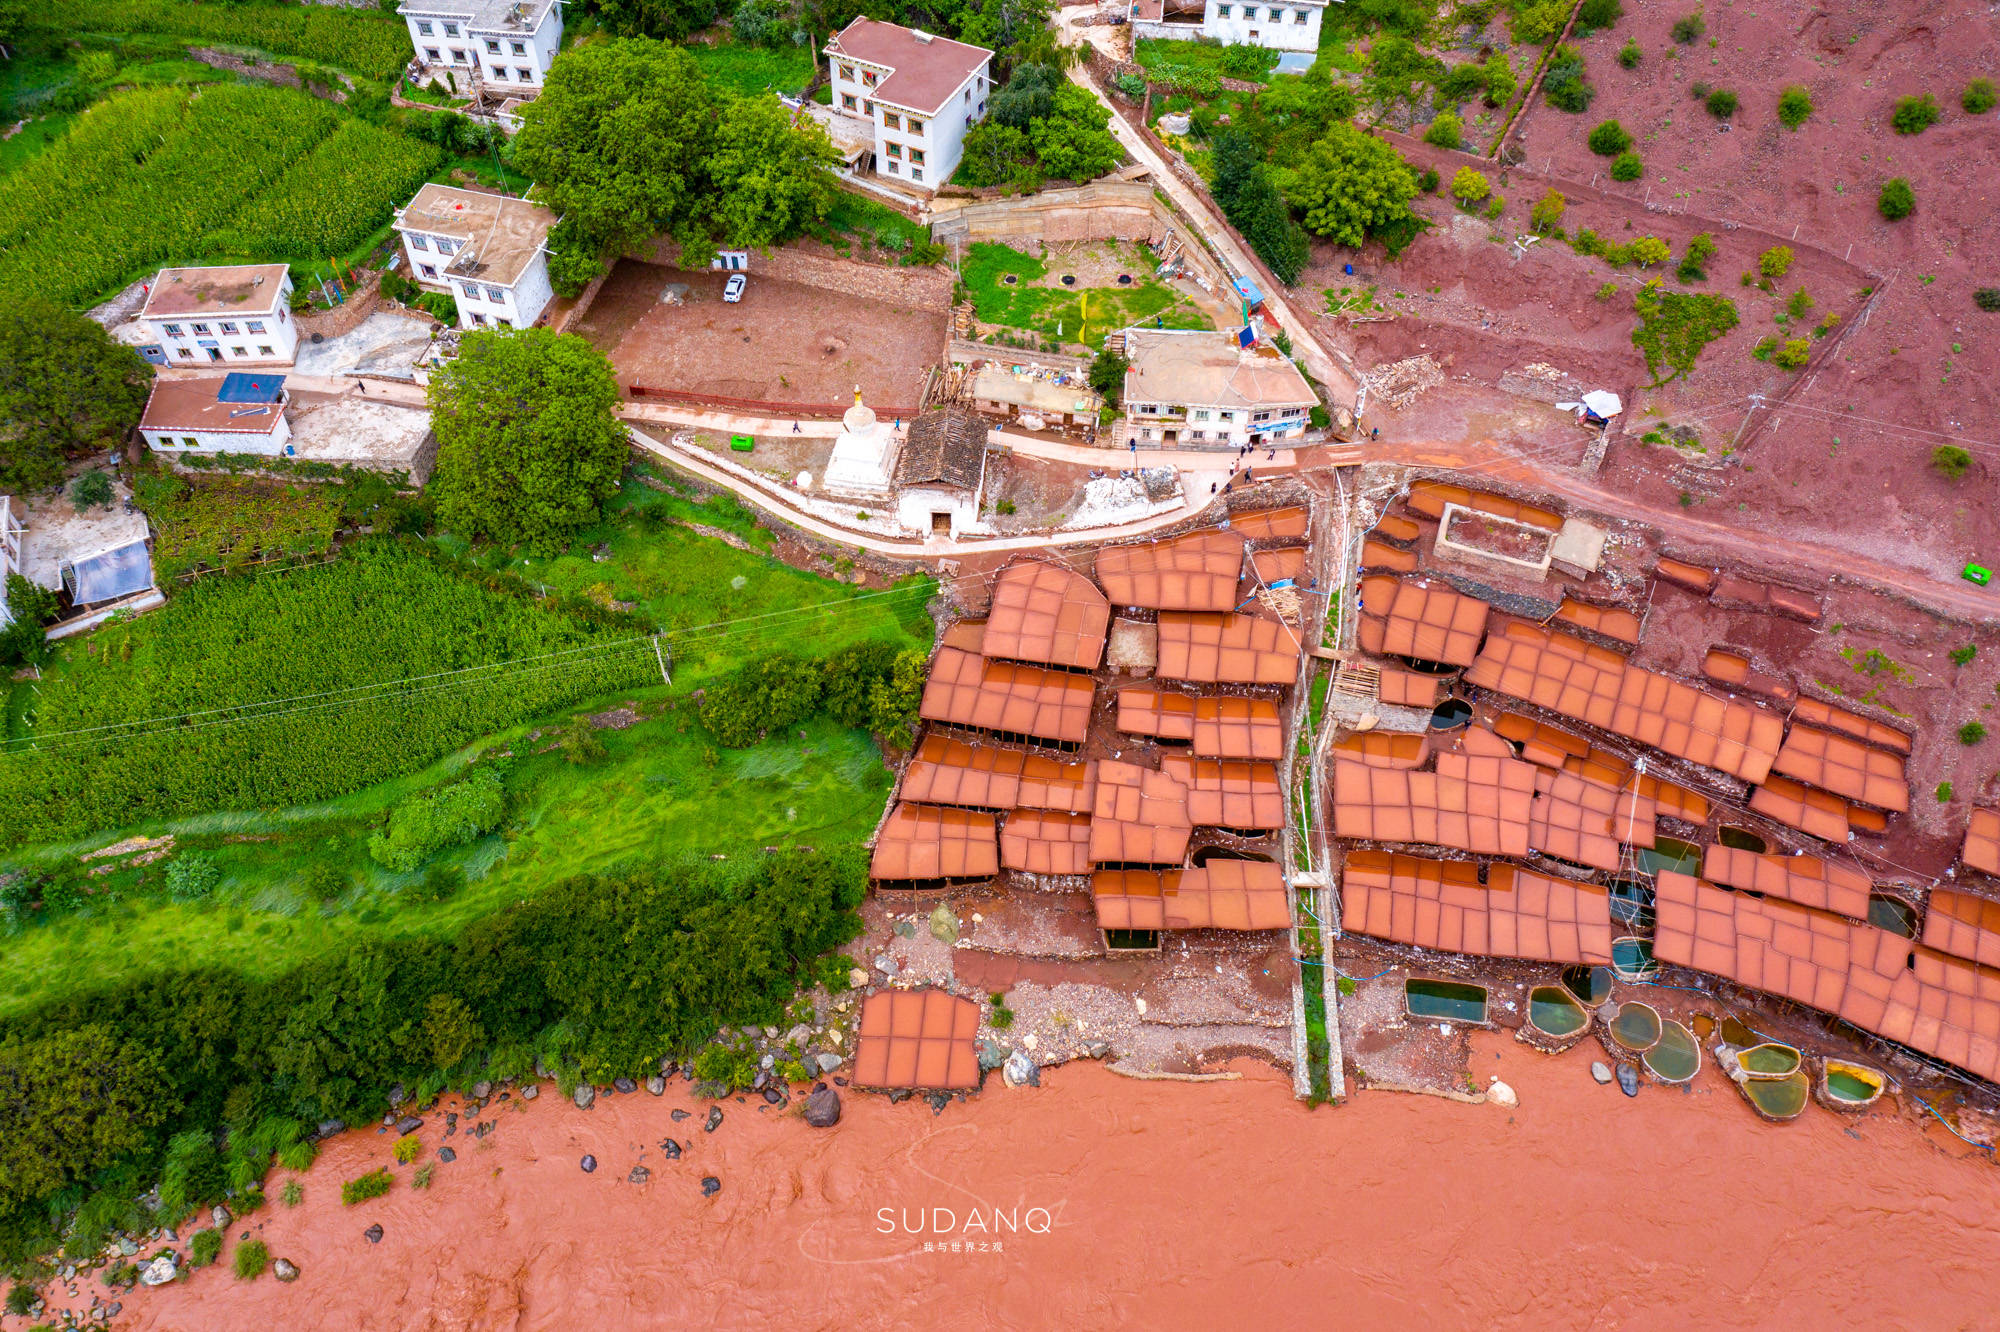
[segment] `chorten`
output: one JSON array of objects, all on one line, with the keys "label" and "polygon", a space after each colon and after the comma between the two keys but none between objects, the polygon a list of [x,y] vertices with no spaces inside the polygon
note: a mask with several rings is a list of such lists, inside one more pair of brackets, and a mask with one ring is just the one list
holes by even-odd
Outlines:
[{"label": "chorten", "polygon": [[896,441],[892,427],[879,421],[875,413],[863,403],[861,389],[857,385],[853,405],[842,415],[843,428],[824,473],[823,486],[829,490],[869,494],[886,494],[890,487]]}]

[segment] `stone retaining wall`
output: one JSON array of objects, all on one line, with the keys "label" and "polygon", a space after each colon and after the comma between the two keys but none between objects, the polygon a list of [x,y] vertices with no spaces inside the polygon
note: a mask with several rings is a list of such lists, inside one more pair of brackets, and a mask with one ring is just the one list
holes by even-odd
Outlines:
[{"label": "stone retaining wall", "polygon": [[310,341],[315,333],[329,339],[349,333],[382,304],[379,292],[380,272],[371,272],[360,286],[349,293],[342,304],[327,311],[298,315],[295,321],[301,341]]},{"label": "stone retaining wall", "polygon": [[1019,246],[1039,242],[1116,240],[1152,244],[1163,238],[1171,222],[1157,206],[1152,185],[1139,182],[1102,182],[1090,185],[969,204],[938,215],[932,226],[933,241],[948,245],[995,241]]},{"label": "stone retaining wall", "polygon": [[757,257],[753,263],[752,274],[916,309],[949,311],[954,284],[953,273],[943,266],[880,266],[813,254],[788,246]]}]

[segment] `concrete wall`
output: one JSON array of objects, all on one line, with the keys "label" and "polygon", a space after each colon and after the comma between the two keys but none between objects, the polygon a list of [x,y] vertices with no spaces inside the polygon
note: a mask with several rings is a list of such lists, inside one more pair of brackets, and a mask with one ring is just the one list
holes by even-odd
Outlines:
[{"label": "concrete wall", "polygon": [[[281,417],[275,430],[268,433],[252,433],[237,431],[157,431],[149,429],[140,432],[148,446],[164,455],[185,454],[196,452],[223,452],[280,455],[291,436],[289,422]],[[191,447],[184,443],[189,437],[197,442]]]},{"label": "concrete wall", "polygon": [[[1290,3],[1243,3],[1239,0],[1208,0],[1203,27],[1206,35],[1227,44],[1250,44],[1281,51],[1317,51],[1322,11],[1321,6]],[[1307,19],[1303,24],[1297,21],[1301,14]],[[1229,17],[1223,17],[1221,11],[1226,7]],[[1274,9],[1279,17],[1271,18]]]},{"label": "concrete wall", "polygon": [[943,266],[879,266],[812,254],[791,246],[753,257],[749,272],[752,283],[761,275],[854,296],[880,300],[905,307],[943,311],[949,309],[955,279],[951,271]]},{"label": "concrete wall", "polygon": [[1138,182],[1103,182],[1072,188],[1046,191],[1030,196],[980,202],[937,213],[932,229],[933,240],[942,244],[968,246],[975,242],[996,241],[1019,246],[1039,242],[1114,240],[1151,243],[1161,239],[1171,224],[1158,207],[1150,184]]},{"label": "concrete wall", "polygon": [[295,321],[297,336],[309,340],[315,332],[326,338],[340,337],[351,331],[379,308],[380,272],[371,272],[362,284],[349,292],[343,303],[330,310],[297,317]]}]

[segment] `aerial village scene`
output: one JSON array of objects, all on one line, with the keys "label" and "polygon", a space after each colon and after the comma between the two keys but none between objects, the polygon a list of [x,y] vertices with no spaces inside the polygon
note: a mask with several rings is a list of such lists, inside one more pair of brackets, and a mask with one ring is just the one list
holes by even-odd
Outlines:
[{"label": "aerial village scene", "polygon": [[0,1329],[768,1327],[1210,1328],[1251,1315],[1374,1328],[1991,1327],[2000,1236],[2000,385],[2000,17],[1989,3],[1707,0],[877,0],[0,0]]}]

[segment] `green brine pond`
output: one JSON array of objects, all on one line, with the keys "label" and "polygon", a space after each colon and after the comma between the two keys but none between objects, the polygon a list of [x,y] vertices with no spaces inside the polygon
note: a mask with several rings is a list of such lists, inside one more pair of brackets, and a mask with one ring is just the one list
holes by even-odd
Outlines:
[{"label": "green brine pond", "polygon": [[1693,1078],[1700,1068],[1699,1046],[1692,1033],[1679,1022],[1668,1020],[1663,1025],[1659,1042],[1642,1056],[1642,1062],[1651,1073],[1667,1082],[1682,1083]]},{"label": "green brine pond", "polygon": [[1809,1080],[1804,1072],[1796,1072],[1785,1078],[1751,1079],[1740,1084],[1744,1095],[1762,1112],[1773,1119],[1789,1119],[1795,1117],[1804,1109],[1809,1093]]},{"label": "green brine pond", "polygon": [[1563,988],[1551,986],[1539,986],[1531,990],[1529,998],[1529,1018],[1535,1027],[1551,1036],[1564,1037],[1580,1032],[1588,1022],[1588,1016],[1576,998]]},{"label": "green brine pond", "polygon": [[1438,980],[1413,979],[1406,981],[1406,1003],[1408,1011],[1413,1017],[1483,1023],[1487,1013],[1487,990],[1481,986]]}]

